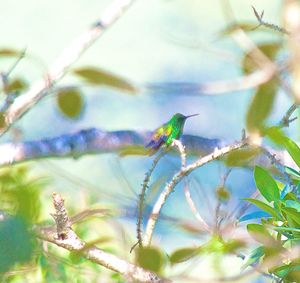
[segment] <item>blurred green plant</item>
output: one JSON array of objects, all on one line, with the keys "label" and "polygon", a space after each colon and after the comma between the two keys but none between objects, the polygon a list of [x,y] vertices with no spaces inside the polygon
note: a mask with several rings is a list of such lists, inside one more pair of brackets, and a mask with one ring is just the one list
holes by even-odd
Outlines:
[{"label": "blurred green plant", "polygon": [[28,168],[24,166],[11,166],[13,167],[2,169],[0,172],[0,209],[5,215],[4,219],[0,222],[0,274],[9,270],[18,263],[24,263],[28,262],[32,259],[37,243],[35,238],[31,231],[32,225],[38,221],[39,219],[41,209],[40,202],[40,194],[43,188],[47,183],[45,179],[39,178],[34,178],[30,177]]}]

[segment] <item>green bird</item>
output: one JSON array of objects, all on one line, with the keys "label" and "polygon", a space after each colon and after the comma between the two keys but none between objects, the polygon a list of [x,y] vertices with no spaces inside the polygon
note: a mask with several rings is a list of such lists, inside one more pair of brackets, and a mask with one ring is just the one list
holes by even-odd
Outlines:
[{"label": "green bird", "polygon": [[144,147],[149,148],[150,148],[155,151],[159,149],[161,146],[165,144],[167,146],[171,145],[173,140],[175,139],[179,139],[181,137],[183,130],[184,125],[187,118],[199,115],[200,114],[195,114],[186,116],[182,114],[178,113],[175,113],[170,120],[155,130],[153,134],[149,143]]}]

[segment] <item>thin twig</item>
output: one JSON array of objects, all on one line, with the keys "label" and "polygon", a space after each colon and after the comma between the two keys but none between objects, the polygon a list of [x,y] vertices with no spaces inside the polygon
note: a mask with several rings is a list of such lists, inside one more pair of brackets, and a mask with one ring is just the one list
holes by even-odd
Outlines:
[{"label": "thin twig", "polygon": [[[143,244],[142,233],[142,229],[143,215],[145,198],[147,189],[149,188],[149,184],[151,176],[159,161],[166,153],[165,149],[157,155],[152,164],[152,165],[146,174],[144,180],[142,184],[142,188],[141,192],[139,196],[138,212],[137,227],[137,237],[138,241],[137,243],[141,248]],[[135,248],[136,244],[131,248],[130,253]]]},{"label": "thin twig", "polygon": [[259,14],[255,8],[254,6],[251,6],[256,17],[259,23],[259,24],[255,29],[259,28],[260,26],[264,26],[268,28],[279,32],[285,34],[289,35],[290,33],[285,29],[274,24],[269,23],[264,21],[263,18],[264,14],[264,10],[259,16]]},{"label": "thin twig", "polygon": [[148,247],[151,243],[153,233],[159,214],[167,199],[178,183],[180,183],[184,177],[188,176],[192,172],[196,169],[227,154],[233,151],[241,148],[247,145],[248,141],[247,139],[238,142],[224,147],[220,149],[217,149],[212,153],[203,157],[181,170],[173,176],[172,180],[167,184],[154,205],[146,227],[146,230],[144,238],[144,245]]},{"label": "thin twig", "polygon": [[8,130],[11,125],[19,119],[32,107],[41,99],[46,96],[48,90],[60,79],[64,76],[72,64],[74,64],[83,53],[112,25],[121,17],[126,10],[128,8],[133,4],[135,0],[115,0],[104,12],[100,20],[78,38],[68,47],[64,50],[59,58],[53,63],[44,79],[42,79],[33,84],[27,92],[17,97],[12,105],[7,110],[5,114],[5,119],[6,125],[0,129],[0,136],[4,134]]},{"label": "thin twig", "polygon": [[290,123],[291,123],[297,119],[297,117],[291,118],[290,118],[291,116],[298,107],[298,104],[294,103],[287,111],[283,118],[281,120],[279,124],[279,126],[284,127],[289,127]]}]

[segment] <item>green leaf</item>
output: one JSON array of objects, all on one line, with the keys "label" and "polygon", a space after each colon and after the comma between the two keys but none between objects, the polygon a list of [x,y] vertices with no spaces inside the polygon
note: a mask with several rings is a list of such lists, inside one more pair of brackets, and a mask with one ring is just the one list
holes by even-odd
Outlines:
[{"label": "green leaf", "polygon": [[155,247],[142,247],[144,248],[140,248],[136,249],[136,261],[138,265],[148,270],[150,270],[157,273],[161,273],[160,272],[165,263],[164,256],[161,250]]},{"label": "green leaf", "polygon": [[288,152],[299,168],[300,166],[300,149],[296,143],[290,139],[284,134],[280,128],[276,127],[270,127],[272,128],[268,128],[265,133],[271,140],[277,144],[282,146],[285,147]]},{"label": "green leaf", "polygon": [[289,226],[292,227],[299,227],[300,225],[300,214],[297,210],[296,212],[295,209],[287,207],[283,207],[282,210],[284,212],[289,223]]},{"label": "green leaf", "polygon": [[[296,211],[300,213],[300,207],[300,203],[298,201],[288,200],[285,202],[285,206],[291,208],[295,209]],[[300,215],[299,213],[299,218],[300,216]]]},{"label": "green leaf", "polygon": [[275,201],[280,199],[280,194],[279,189],[275,181],[272,177],[267,171],[262,168],[258,166],[256,166],[254,170],[254,176],[256,185],[258,189],[267,201],[270,202]]},{"label": "green leaf", "polygon": [[8,93],[19,91],[23,91],[27,89],[28,85],[23,79],[17,78],[9,82],[8,86],[6,87],[5,91]]},{"label": "green leaf", "polygon": [[257,248],[252,251],[248,258],[246,262],[243,266],[242,269],[244,269],[248,267],[248,266],[252,266],[252,265],[257,263],[258,262],[260,258],[264,256],[264,247],[261,246]]},{"label": "green leaf", "polygon": [[200,253],[201,249],[202,248],[196,247],[185,247],[187,248],[182,248],[175,251],[171,254],[169,259],[171,263],[171,264],[175,264],[183,262],[195,257]]},{"label": "green leaf", "polygon": [[222,30],[219,34],[220,37],[226,36],[231,34],[239,29],[241,29],[246,32],[250,32],[255,30],[253,29],[257,26],[255,25],[257,24],[249,23],[243,22],[245,23],[236,23],[230,24]]},{"label": "green leaf", "polygon": [[117,76],[101,69],[93,67],[83,67],[78,69],[74,70],[74,74],[78,76],[83,79],[89,83],[96,85],[102,85],[119,89],[123,91],[126,91],[130,93],[136,93],[137,91],[135,87],[124,79]]},{"label": "green leaf", "polygon": [[67,117],[71,119],[77,119],[82,114],[84,107],[84,101],[81,92],[77,89],[66,89],[64,90],[60,90],[57,94],[57,104],[61,112]]},{"label": "green leaf", "polygon": [[14,49],[8,48],[4,48],[0,49],[0,57],[16,57],[21,55],[19,54],[23,53],[19,51]]},{"label": "green leaf", "polygon": [[247,113],[246,124],[248,131],[254,133],[258,132],[262,132],[265,126],[266,120],[271,112],[277,92],[278,86],[278,82],[274,79],[260,86],[259,86],[253,98]]},{"label": "green leaf", "polygon": [[295,228],[280,226],[281,227],[274,226],[272,227],[271,228],[277,231],[281,231],[294,232],[300,232],[300,228]]},{"label": "green leaf", "polygon": [[277,212],[274,208],[259,200],[247,198],[243,199],[255,205],[264,211],[276,218],[280,217],[279,216]]},{"label": "green leaf", "polygon": [[247,149],[242,149],[235,151],[230,152],[225,159],[225,161],[226,165],[231,167],[235,166],[237,167],[246,166],[262,151],[258,148],[245,148]]},{"label": "green leaf", "polygon": [[298,180],[300,180],[300,172],[293,169],[293,168],[286,166],[285,167],[285,172]]},{"label": "green leaf", "polygon": [[266,228],[262,225],[258,224],[248,224],[247,227],[248,233],[257,241],[265,245],[266,246],[272,246],[276,245],[276,241],[275,240],[270,234]]},{"label": "green leaf", "polygon": [[271,216],[270,214],[263,211],[257,211],[250,213],[243,216],[239,219],[239,223],[240,222],[251,220],[261,218],[267,218]]}]

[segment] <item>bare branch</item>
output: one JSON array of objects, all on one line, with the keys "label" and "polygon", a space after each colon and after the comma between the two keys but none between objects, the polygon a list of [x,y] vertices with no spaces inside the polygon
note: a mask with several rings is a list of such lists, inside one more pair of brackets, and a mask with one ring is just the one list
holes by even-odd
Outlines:
[{"label": "bare branch", "polygon": [[178,140],[174,139],[172,143],[172,146],[176,147],[178,150],[180,154],[181,160],[181,169],[184,169],[186,166],[186,153],[185,146],[180,142],[182,141]]},{"label": "bare branch", "polygon": [[[60,195],[53,193],[53,202],[55,209],[55,219],[57,226],[57,232],[52,228],[36,228],[35,231],[38,237],[45,241],[53,243],[58,246],[67,249],[67,250],[79,252],[82,256],[91,261],[103,266],[124,276],[127,282],[159,283],[169,283],[169,280],[160,278],[154,273],[132,264],[113,255],[103,251],[94,246],[88,245],[77,236],[70,226],[70,221],[66,209],[65,209],[63,200]],[[61,237],[61,232],[62,230],[65,236]]]},{"label": "bare branch", "polygon": [[171,181],[167,184],[154,205],[153,209],[148,221],[145,234],[144,241],[144,245],[147,246],[151,244],[152,237],[155,226],[159,215],[161,210],[167,199],[178,183],[181,182],[184,177],[188,176],[191,172],[200,167],[225,155],[233,151],[241,148],[247,145],[248,141],[246,139],[239,142],[224,147],[219,149],[216,148],[214,152],[201,158],[195,162],[182,169],[177,173],[173,177]]},{"label": "bare branch", "polygon": [[63,51],[61,55],[53,64],[49,69],[49,71],[45,78],[40,80],[33,84],[29,90],[21,96],[17,97],[12,105],[10,105],[5,114],[6,126],[0,129],[0,136],[4,134],[13,123],[19,119],[33,106],[42,98],[47,95],[47,91],[60,79],[65,75],[70,66],[76,62],[81,55],[83,53],[112,25],[117,21],[120,17],[134,2],[134,0],[115,0],[104,12],[101,19],[88,30],[80,36],[68,47]]},{"label": "bare branch", "polygon": [[[142,236],[142,231],[143,215],[145,198],[146,194],[146,190],[148,189],[151,176],[159,161],[166,153],[165,149],[164,151],[163,149],[157,156],[154,160],[151,167],[145,175],[145,178],[142,184],[142,188],[141,192],[139,196],[138,212],[137,227],[137,237],[139,246],[142,247],[143,243]],[[135,245],[131,248],[130,253],[134,249],[136,245]]]},{"label": "bare branch", "polygon": [[[144,146],[150,138],[152,132],[124,131],[117,131],[107,132],[94,128],[83,130],[76,133],[62,135],[62,136],[35,141],[31,141],[16,143],[7,143],[0,145],[0,166],[2,166],[37,159],[53,157],[66,158],[78,158],[84,155],[92,154],[121,153],[129,149],[142,149],[137,153],[141,154],[144,149]],[[188,135],[184,135],[182,138],[183,143],[187,146],[188,151],[201,155],[212,152],[215,147],[222,147],[227,142],[217,139],[209,139],[202,137]]]},{"label": "bare branch", "polygon": [[150,83],[145,86],[145,90],[152,92],[159,92],[157,91],[168,93],[183,93],[193,95],[220,95],[228,93],[241,91],[250,89],[255,88],[269,81],[274,75],[276,70],[267,66],[250,74],[239,77],[233,79],[216,81],[211,82],[197,83],[174,83],[170,82],[164,83]]}]

